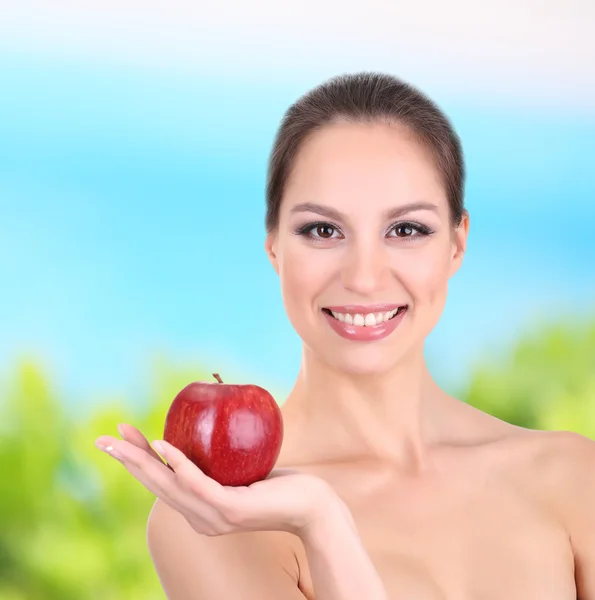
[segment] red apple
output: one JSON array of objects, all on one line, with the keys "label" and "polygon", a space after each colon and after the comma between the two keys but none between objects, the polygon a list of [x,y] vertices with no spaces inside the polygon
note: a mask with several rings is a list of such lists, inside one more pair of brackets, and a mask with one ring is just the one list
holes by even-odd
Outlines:
[{"label": "red apple", "polygon": [[260,386],[249,384],[224,384],[218,374],[213,374],[217,382],[196,381],[183,388],[174,399],[167,413],[163,439],[178,448],[203,472],[223,485],[234,486],[246,486],[263,479],[271,472],[279,455],[283,437],[283,423],[281,411],[271,394]]}]

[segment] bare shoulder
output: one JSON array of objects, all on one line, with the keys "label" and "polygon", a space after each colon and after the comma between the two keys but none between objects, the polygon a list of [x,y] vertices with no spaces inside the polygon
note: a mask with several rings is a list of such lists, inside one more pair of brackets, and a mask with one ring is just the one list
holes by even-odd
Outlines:
[{"label": "bare shoulder", "polygon": [[532,474],[539,478],[545,478],[544,483],[548,480],[557,484],[566,479],[569,483],[584,471],[594,471],[595,441],[575,432],[567,431],[554,431],[531,429],[511,424],[472,406],[460,403],[464,407],[457,416],[457,425],[465,432],[457,437],[470,446],[482,447],[507,469],[517,469],[525,474]]},{"label": "bare shoulder", "polygon": [[554,493],[578,485],[583,485],[591,477],[595,481],[595,441],[575,432],[565,431],[555,431],[533,430],[516,427],[502,440],[507,453],[514,459],[519,469],[543,486],[545,491]]},{"label": "bare shoulder", "polygon": [[547,432],[537,432],[531,462],[544,492],[555,502],[566,519],[572,522],[581,512],[583,508],[580,496],[588,498],[591,506],[595,500],[595,441],[577,433],[566,431],[551,431]]},{"label": "bare shoulder", "polygon": [[218,536],[200,535],[192,529],[183,516],[158,498],[154,504],[147,522],[147,545],[160,582],[169,600],[195,600],[217,598],[239,598],[265,600],[275,600],[281,597],[291,600],[305,600],[298,587],[299,569],[296,557],[296,545],[300,540],[289,533],[272,531],[242,532]]},{"label": "bare shoulder", "polygon": [[531,493],[558,509],[563,515],[581,503],[576,503],[576,494],[586,486],[592,488],[595,496],[595,441],[575,432],[539,430],[525,428],[508,423],[478,409],[467,406],[464,424],[465,436],[460,436],[468,443],[480,449],[480,454],[510,481],[514,481],[526,488],[531,488]]},{"label": "bare shoulder", "polygon": [[571,534],[586,525],[585,519],[593,520],[595,500],[595,441],[575,432],[532,430],[518,427],[514,427],[503,437],[498,445],[507,472],[553,510]]}]

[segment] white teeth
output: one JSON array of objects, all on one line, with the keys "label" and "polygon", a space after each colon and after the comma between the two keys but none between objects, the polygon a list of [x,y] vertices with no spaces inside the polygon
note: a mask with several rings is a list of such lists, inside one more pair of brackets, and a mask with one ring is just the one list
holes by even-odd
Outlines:
[{"label": "white teeth", "polygon": [[364,320],[365,327],[366,326],[373,326],[377,325],[375,315],[372,313],[368,313],[370,314],[367,314]]},{"label": "white teeth", "polygon": [[372,327],[386,321],[395,316],[398,311],[398,308],[391,311],[380,313],[368,313],[365,317],[361,314],[355,314],[355,315],[344,313],[339,313],[331,311],[331,315],[340,321],[351,325]]}]

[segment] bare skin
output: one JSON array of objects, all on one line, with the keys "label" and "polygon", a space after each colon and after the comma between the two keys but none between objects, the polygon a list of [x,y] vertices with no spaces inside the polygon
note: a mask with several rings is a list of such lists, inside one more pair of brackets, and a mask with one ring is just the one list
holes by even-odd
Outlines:
[{"label": "bare skin", "polygon": [[[392,462],[370,459],[341,461],[338,456],[327,459],[317,444],[321,438],[299,427],[300,418],[292,414],[293,406],[286,406],[285,421],[288,426],[287,445],[280,459],[280,466],[298,465],[300,469],[323,478],[331,485],[350,509],[365,547],[382,579],[390,598],[443,599],[522,599],[559,600],[576,598],[573,550],[564,511],[572,511],[572,506],[565,505],[551,478],[564,477],[551,468],[559,451],[569,458],[582,442],[573,433],[529,431],[506,424],[454,399],[438,395],[446,410],[428,449],[423,467],[406,468]],[[298,538],[284,541],[293,548],[298,564],[297,576],[302,593],[309,599],[315,599],[304,550]],[[328,448],[334,447],[327,435]]]},{"label": "bare skin", "polygon": [[[338,124],[312,137],[300,152],[283,201],[278,231],[268,237],[265,248],[280,277],[287,315],[304,342],[302,366],[295,387],[283,407],[286,434],[279,465],[296,467],[327,480],[350,509],[364,544],[392,598],[471,600],[496,598],[558,600],[575,598],[575,553],[594,559],[593,519],[587,524],[587,510],[576,505],[577,473],[569,464],[582,464],[591,500],[595,498],[595,444],[574,434],[528,431],[503,422],[447,395],[433,381],[423,357],[423,341],[439,319],[446,300],[447,282],[461,265],[466,246],[469,222],[467,216],[454,231],[449,225],[447,200],[429,155],[405,131],[385,126]],[[408,303],[406,318],[390,336],[373,343],[341,339],[325,322],[322,306],[389,302]],[[395,221],[382,220],[388,209],[422,199],[438,207],[433,211],[415,211],[401,218],[428,225],[435,234],[409,241],[384,235]],[[300,540],[294,540],[299,586],[306,597],[315,598]],[[595,563],[576,572],[581,600],[595,599]],[[326,221],[333,229],[317,229],[314,240],[292,235],[309,214],[310,221]],[[314,202],[341,212],[340,222],[310,211],[295,211],[303,202]],[[572,546],[573,530],[582,522],[592,538],[581,533],[580,549]]]}]

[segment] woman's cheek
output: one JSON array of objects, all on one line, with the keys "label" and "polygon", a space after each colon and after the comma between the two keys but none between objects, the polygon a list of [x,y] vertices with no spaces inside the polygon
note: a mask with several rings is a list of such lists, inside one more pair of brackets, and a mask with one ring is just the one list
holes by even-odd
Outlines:
[{"label": "woman's cheek", "polygon": [[426,255],[423,259],[418,262],[408,270],[407,279],[407,288],[413,299],[414,313],[423,331],[423,335],[427,335],[435,326],[439,320],[446,303],[448,284],[448,263],[441,255],[430,256]]},{"label": "woman's cheek", "polygon": [[316,297],[319,290],[319,283],[320,275],[315,267],[317,263],[312,254],[303,249],[284,253],[283,263],[280,270],[282,296],[287,314],[292,324],[298,331],[302,331],[312,307],[315,303]]},{"label": "woman's cheek", "polygon": [[433,298],[441,295],[446,288],[448,280],[448,258],[445,250],[437,246],[427,246],[410,264],[408,270],[408,277],[410,284],[412,293],[416,296],[418,301],[424,304],[432,302]]}]

